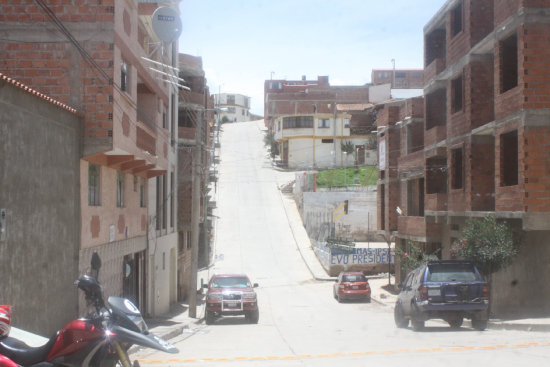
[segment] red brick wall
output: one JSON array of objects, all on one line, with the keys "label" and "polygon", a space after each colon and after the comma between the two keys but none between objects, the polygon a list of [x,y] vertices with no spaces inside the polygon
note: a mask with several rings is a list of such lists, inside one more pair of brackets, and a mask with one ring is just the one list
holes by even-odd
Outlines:
[{"label": "red brick wall", "polygon": [[497,27],[503,22],[518,11],[521,6],[521,0],[498,0],[498,6],[495,6],[494,11],[494,26]]},{"label": "red brick wall", "polygon": [[[3,40],[0,44],[0,71],[43,93],[84,113],[86,124],[84,133],[85,137],[108,137],[113,128],[113,103],[109,101],[113,94],[113,87],[99,72],[83,59],[77,48],[65,38],[40,6],[29,0],[17,0],[0,3],[0,22],[6,25],[14,21],[14,40]],[[65,0],[48,5],[63,23],[90,22],[114,22],[114,0],[102,1],[100,5],[95,2],[77,2]],[[80,43],[107,75],[113,75],[113,40],[81,41]],[[20,42],[16,39],[26,32],[31,32],[39,23],[45,32],[53,35],[50,40],[55,42],[42,41],[34,43]],[[29,30],[24,29],[25,22],[29,22]]]},{"label": "red brick wall", "polygon": [[524,89],[523,104],[523,109],[533,109],[550,108],[550,74],[549,70],[550,60],[550,24],[525,24],[522,29],[521,36],[517,43],[521,46],[518,51],[520,60],[519,65],[520,71],[519,80]]},{"label": "red brick wall", "polygon": [[550,152],[550,127],[546,126],[533,126],[525,128],[523,137],[525,144],[519,144],[523,149],[523,155],[520,150],[520,157],[524,156],[524,174],[525,204],[525,211],[532,212],[546,212],[550,211],[550,184],[549,161],[548,152]]}]

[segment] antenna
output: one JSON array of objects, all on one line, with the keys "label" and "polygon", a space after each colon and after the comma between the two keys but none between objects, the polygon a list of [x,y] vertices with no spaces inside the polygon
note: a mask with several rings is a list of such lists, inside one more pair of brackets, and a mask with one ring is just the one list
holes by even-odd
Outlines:
[{"label": "antenna", "polygon": [[157,35],[162,41],[170,43],[176,41],[181,34],[182,30],[182,24],[181,19],[178,13],[173,9],[169,7],[164,6],[156,9],[152,16],[152,23],[153,29]]}]

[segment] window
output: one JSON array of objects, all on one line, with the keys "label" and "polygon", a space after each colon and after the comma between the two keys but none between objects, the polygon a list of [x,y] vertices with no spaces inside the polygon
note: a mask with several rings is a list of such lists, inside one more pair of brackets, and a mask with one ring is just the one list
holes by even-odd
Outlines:
[{"label": "window", "polygon": [[398,78],[406,78],[406,73],[402,71],[400,72],[395,72],[395,77]]},{"label": "window", "polygon": [[89,202],[88,200],[90,206],[100,206],[100,167],[93,164],[89,164],[89,170],[88,174],[89,178],[88,186],[89,196]]},{"label": "window", "polygon": [[518,135],[517,130],[500,135],[501,142],[500,151],[501,173],[500,182],[501,186],[510,186],[518,184]]},{"label": "window", "polygon": [[186,232],[186,238],[187,250],[190,250],[192,247],[192,233],[193,232],[190,231]]},{"label": "window", "polygon": [[162,108],[162,126],[165,130],[166,129],[168,125],[167,122],[168,115],[167,114],[167,108],[163,103]]},{"label": "window", "polygon": [[453,149],[451,155],[452,183],[452,189],[463,189],[463,176],[464,178],[463,169],[463,156],[462,147],[457,149]]},{"label": "window", "polygon": [[344,118],[344,128],[350,128],[350,119],[348,118]]},{"label": "window", "polygon": [[166,229],[167,227],[167,212],[168,208],[167,201],[167,184],[168,184],[167,180],[167,176],[165,173],[162,177],[162,205],[161,203],[162,211],[162,229]]},{"label": "window", "polygon": [[453,37],[463,30],[463,19],[462,14],[463,16],[462,7],[462,3],[459,3],[456,7],[451,10],[451,37]]},{"label": "window", "polygon": [[517,86],[518,84],[518,58],[517,37],[516,33],[500,43],[500,57],[501,67],[500,84],[501,94]]},{"label": "window", "polygon": [[322,143],[332,143],[335,141],[332,139],[322,139]]},{"label": "window", "polygon": [[462,75],[457,78],[451,81],[451,107],[452,113],[455,113],[463,110],[463,84]]},{"label": "window", "polygon": [[144,208],[146,206],[145,197],[145,180],[142,178],[139,179],[140,189],[140,207]]},{"label": "window", "polygon": [[123,60],[121,62],[121,74],[120,87],[121,91],[129,92],[129,67],[127,63]]},{"label": "window", "polygon": [[162,176],[157,176],[156,179],[156,229],[159,230],[161,229],[161,221],[162,211],[161,213],[162,203],[161,188],[162,188],[161,184]]},{"label": "window", "polygon": [[174,220],[175,212],[174,214],[175,202],[174,195],[175,185],[174,176],[174,172],[171,172],[170,175],[170,227],[173,228],[174,226]]},{"label": "window", "polygon": [[116,184],[117,188],[117,207],[123,207],[124,205],[124,173],[120,172],[117,172],[117,180]]},{"label": "window", "polygon": [[330,120],[328,119],[318,119],[318,128],[329,128],[330,126]]},{"label": "window", "polygon": [[313,128],[313,116],[291,116],[289,117],[284,117],[283,120],[283,129],[296,128]]},{"label": "window", "polygon": [[269,85],[269,89],[282,89],[282,83],[280,82],[270,82]]},{"label": "window", "polygon": [[235,105],[235,95],[227,95],[227,104],[230,105]]}]

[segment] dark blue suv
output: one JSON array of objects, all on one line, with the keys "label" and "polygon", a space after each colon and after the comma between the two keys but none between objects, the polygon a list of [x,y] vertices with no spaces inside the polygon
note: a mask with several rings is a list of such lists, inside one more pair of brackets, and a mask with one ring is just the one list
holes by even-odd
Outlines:
[{"label": "dark blue suv", "polygon": [[444,319],[452,328],[459,328],[462,324],[464,318],[471,319],[472,327],[477,330],[483,330],[487,328],[489,299],[488,286],[472,262],[461,260],[443,260],[439,261],[432,261],[420,266],[409,273],[406,278],[404,283],[400,284],[400,292],[394,310],[394,318],[397,327],[402,328],[408,327],[410,321],[415,331],[423,329],[425,321],[431,319]]}]

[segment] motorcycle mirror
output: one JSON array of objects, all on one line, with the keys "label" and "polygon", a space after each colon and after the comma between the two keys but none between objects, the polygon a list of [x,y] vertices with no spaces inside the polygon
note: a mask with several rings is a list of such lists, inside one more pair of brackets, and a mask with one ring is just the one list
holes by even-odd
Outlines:
[{"label": "motorcycle mirror", "polygon": [[91,259],[91,269],[97,271],[101,268],[101,260],[97,252],[94,252]]}]

